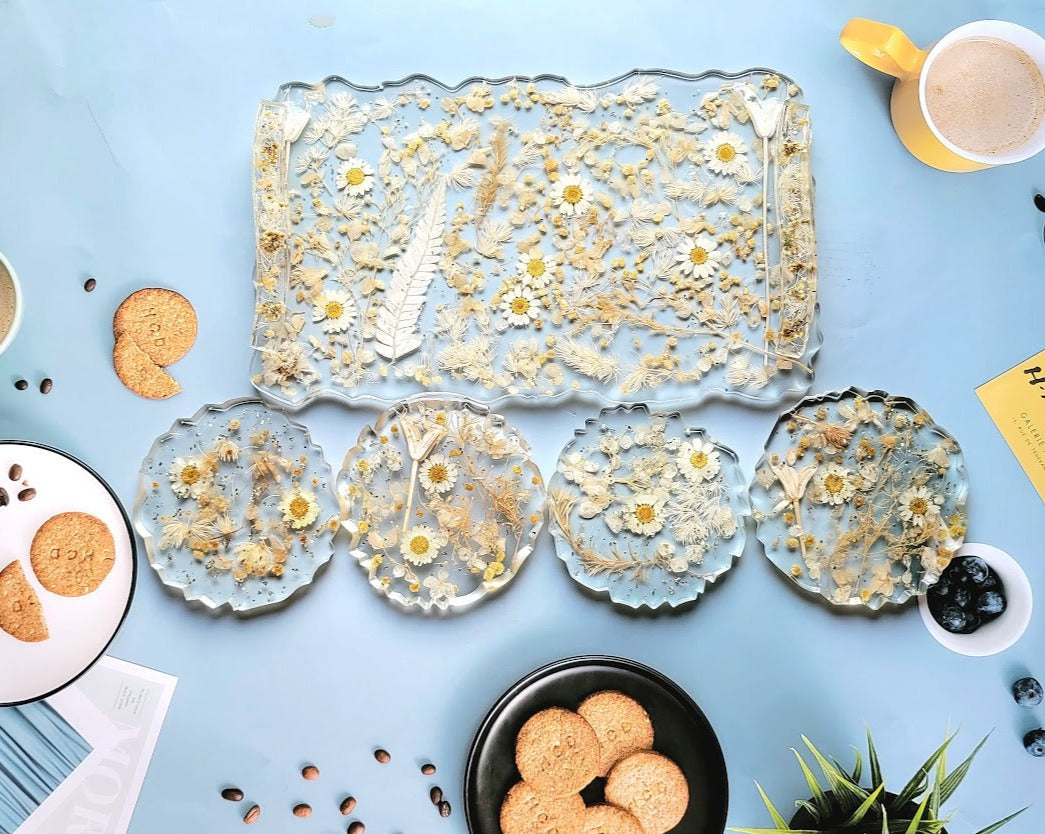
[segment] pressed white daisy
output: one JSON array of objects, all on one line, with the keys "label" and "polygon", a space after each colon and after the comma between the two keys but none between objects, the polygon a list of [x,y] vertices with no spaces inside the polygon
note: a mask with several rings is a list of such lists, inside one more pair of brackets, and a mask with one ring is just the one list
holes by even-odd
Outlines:
[{"label": "pressed white daisy", "polygon": [[683,442],[680,446],[677,459],[679,471],[690,481],[700,482],[711,480],[719,473],[721,466],[721,458],[720,453],[712,443],[695,440]]},{"label": "pressed white daisy", "polygon": [[317,518],[319,511],[319,504],[316,494],[310,490],[298,486],[284,492],[278,508],[283,516],[283,520],[295,529],[302,529],[312,524]]},{"label": "pressed white daisy", "polygon": [[628,530],[639,535],[652,536],[659,532],[664,526],[664,506],[666,502],[666,495],[652,492],[638,493],[628,501],[623,511],[623,523]]},{"label": "pressed white daisy", "polygon": [[349,195],[360,196],[370,191],[374,184],[374,169],[365,161],[358,157],[352,157],[339,164],[336,175],[336,184],[338,189],[346,191]]},{"label": "pressed white daisy", "polygon": [[576,175],[565,175],[555,184],[553,194],[553,201],[556,207],[563,215],[574,216],[586,213],[590,207],[592,194],[591,185]]},{"label": "pressed white daisy", "polygon": [[735,173],[747,163],[746,153],[748,149],[742,137],[730,131],[719,131],[710,138],[705,147],[705,156],[708,169],[716,173],[730,175]]},{"label": "pressed white daisy", "polygon": [[521,287],[512,290],[505,296],[501,303],[502,314],[509,324],[518,327],[527,326],[538,317],[540,309],[540,302],[534,295],[533,291],[527,287]]},{"label": "pressed white daisy", "polygon": [[823,504],[838,505],[844,503],[853,497],[856,489],[851,471],[837,464],[827,464],[824,470],[816,475],[815,482],[819,499]]},{"label": "pressed white daisy", "polygon": [[900,497],[900,511],[902,520],[912,526],[920,527],[924,525],[928,515],[938,513],[943,498],[933,493],[928,487],[922,486],[908,488]]},{"label": "pressed white daisy", "polygon": [[520,256],[517,266],[517,271],[525,285],[538,289],[544,287],[550,282],[551,278],[550,266],[540,249],[532,249]]},{"label": "pressed white daisy", "polygon": [[400,552],[404,560],[416,566],[421,566],[429,564],[437,557],[439,549],[447,544],[447,539],[441,532],[426,524],[420,524],[407,531],[400,543]]},{"label": "pressed white daisy", "polygon": [[720,265],[721,255],[717,250],[717,241],[706,235],[699,235],[693,238],[685,237],[676,251],[675,259],[679,269],[684,274],[702,278],[709,278],[713,276]]},{"label": "pressed white daisy", "polygon": [[437,454],[429,457],[421,466],[419,470],[419,480],[422,486],[427,492],[441,494],[452,489],[459,475],[459,467],[443,454]]},{"label": "pressed white daisy", "polygon": [[322,323],[322,327],[325,332],[340,332],[346,330],[356,319],[356,309],[354,300],[348,292],[339,290],[322,292],[316,297],[313,309],[313,323]]},{"label": "pressed white daisy", "polygon": [[180,498],[199,498],[210,482],[210,478],[200,457],[189,456],[191,457],[176,457],[168,473],[173,492]]}]

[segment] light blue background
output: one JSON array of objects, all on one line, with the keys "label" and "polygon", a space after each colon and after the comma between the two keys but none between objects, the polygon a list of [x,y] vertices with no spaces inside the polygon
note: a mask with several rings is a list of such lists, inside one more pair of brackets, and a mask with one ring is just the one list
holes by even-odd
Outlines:
[{"label": "light blue background", "polygon": [[[814,390],[859,386],[913,396],[961,441],[972,480],[969,538],[998,545],[1021,560],[1039,590],[1045,580],[1045,509],[974,395],[974,386],[1044,347],[1045,251],[1031,193],[1045,187],[1045,158],[973,175],[947,175],[921,166],[896,141],[887,118],[888,81],[849,58],[836,41],[846,19],[860,14],[899,23],[921,44],[972,18],[1001,17],[1045,31],[1041,2],[600,2],[281,2],[0,0],[0,244],[26,284],[27,310],[24,331],[0,362],[0,435],[54,443],[96,466],[130,506],[138,463],[156,435],[200,405],[250,393],[246,371],[252,302],[251,141],[256,102],[287,80],[314,81],[334,72],[367,84],[422,71],[453,84],[466,76],[553,73],[592,83],[637,67],[738,70],[755,64],[777,68],[798,80],[813,111],[824,345]],[[344,831],[335,800],[350,789],[371,832],[464,832],[461,773],[474,728],[499,692],[531,669],[561,656],[600,651],[633,657],[663,670],[694,695],[718,731],[729,764],[732,825],[768,824],[751,781],[758,778],[781,806],[807,794],[789,751],[803,731],[841,759],[870,725],[878,736],[886,772],[902,782],[951,726],[961,725],[960,754],[993,727],[994,735],[957,798],[952,834],[967,833],[1043,795],[1045,762],[1027,757],[1019,738],[1038,720],[1013,704],[1006,688],[1024,666],[1045,678],[1044,610],[1015,649],[989,660],[958,657],[931,641],[914,607],[874,617],[835,614],[790,590],[752,541],[737,568],[692,610],[672,617],[630,618],[577,592],[546,535],[514,588],[488,606],[451,621],[407,618],[376,596],[343,550],[311,590],[283,612],[246,621],[201,614],[167,593],[143,561],[136,601],[112,652],[181,677],[132,825],[133,834],[240,831],[236,809],[216,797],[219,785],[238,782],[265,810],[252,832]],[[111,313],[126,293],[152,284],[179,289],[195,303],[201,320],[198,345],[174,370],[186,390],[164,403],[141,401],[121,386],[111,370]],[[752,471],[775,414],[716,404],[686,415],[737,450],[747,473]],[[507,409],[508,416],[533,440],[544,472],[589,408],[573,403],[554,411]],[[301,414],[336,466],[373,410],[325,404]],[[435,816],[416,763],[430,757],[456,812],[448,821]],[[1045,800],[1011,827],[1016,834],[1045,831]],[[295,774],[306,759],[323,768],[321,781],[307,785]],[[308,822],[292,819],[288,807],[306,798],[318,809]],[[369,755],[378,743],[393,752],[393,764],[381,769]],[[315,12],[335,15],[331,29],[309,25]],[[52,395],[35,393],[43,373],[56,380]],[[19,374],[35,383],[26,393],[10,387]],[[79,289],[89,273],[100,282],[91,296]]]}]

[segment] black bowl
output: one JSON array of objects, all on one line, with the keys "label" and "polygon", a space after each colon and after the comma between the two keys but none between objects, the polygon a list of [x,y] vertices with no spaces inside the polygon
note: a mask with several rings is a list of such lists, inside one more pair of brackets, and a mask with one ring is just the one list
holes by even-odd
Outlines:
[{"label": "black bowl", "polygon": [[[721,834],[725,829],[728,805],[728,780],[725,762],[717,737],[703,712],[680,687],[655,670],[626,659],[604,656],[584,656],[560,660],[530,673],[501,696],[481,724],[471,747],[466,768],[464,800],[468,828],[471,834],[501,834],[499,819],[500,806],[507,792],[520,778],[514,762],[515,739],[524,722],[536,712],[554,705],[574,710],[587,695],[604,689],[617,690],[639,701],[649,713],[655,732],[654,749],[677,762],[689,783],[690,801],[685,815],[672,834]],[[597,779],[582,794],[589,805],[601,801],[604,779]]]}]

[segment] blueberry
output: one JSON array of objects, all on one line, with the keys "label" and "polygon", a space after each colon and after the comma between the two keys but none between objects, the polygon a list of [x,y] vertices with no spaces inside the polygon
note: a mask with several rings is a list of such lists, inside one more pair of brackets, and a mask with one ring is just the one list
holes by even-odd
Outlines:
[{"label": "blueberry", "polygon": [[993,571],[989,571],[988,575],[980,585],[980,589],[985,590],[997,588],[1001,590],[1002,586],[1000,580]]},{"label": "blueberry", "polygon": [[1038,680],[1032,677],[1026,677],[1014,682],[1012,689],[1014,698],[1017,704],[1023,707],[1032,708],[1040,704],[1045,696],[1045,692]]},{"label": "blueberry", "polygon": [[1045,729],[1038,728],[1027,733],[1024,738],[1024,745],[1027,752],[1036,757],[1041,757],[1045,756]]},{"label": "blueberry", "polygon": [[989,566],[981,557],[969,556],[961,559],[961,567],[969,582],[979,586],[986,579],[990,573]]},{"label": "blueberry", "polygon": [[967,625],[968,619],[966,613],[954,604],[948,604],[943,607],[936,618],[941,627],[947,631],[953,633],[962,633]]},{"label": "blueberry", "polygon": [[950,596],[952,589],[950,581],[942,575],[938,582],[929,588],[928,593],[929,597],[946,598]]},{"label": "blueberry", "polygon": [[976,604],[976,611],[983,616],[993,618],[999,616],[1005,611],[1007,603],[1005,597],[997,591],[991,590],[980,595]]},{"label": "blueberry", "polygon": [[955,587],[951,596],[952,601],[958,606],[965,609],[969,604],[971,600],[971,593],[968,587]]}]

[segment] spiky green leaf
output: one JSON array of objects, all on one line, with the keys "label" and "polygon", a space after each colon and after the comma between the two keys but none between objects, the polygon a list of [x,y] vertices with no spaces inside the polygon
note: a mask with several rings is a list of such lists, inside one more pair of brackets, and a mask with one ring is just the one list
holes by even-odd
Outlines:
[{"label": "spiky green leaf", "polygon": [[1026,807],[981,830],[975,834],[992,834],[1028,809]]},{"label": "spiky green leaf", "polygon": [[867,730],[868,759],[872,785],[873,788],[884,783],[877,753],[870,730]]},{"label": "spiky green leaf", "polygon": [[859,749],[854,746],[852,747],[855,752],[855,763],[851,774],[853,783],[859,784],[861,780],[863,772],[863,763],[862,756]]},{"label": "spiky green leaf", "polygon": [[945,740],[922,765],[907,784],[898,794],[893,807],[901,808],[921,794],[928,788],[928,774],[932,770],[955,736],[951,734]]},{"label": "spiky green leaf", "polygon": [[810,814],[816,824],[820,824],[823,818],[821,810],[811,802],[807,800],[796,800],[795,803],[796,807],[803,809]]},{"label": "spiky green leaf", "polygon": [[929,798],[927,795],[919,805],[917,810],[908,827],[906,830],[905,834],[917,834],[924,813],[926,809]]},{"label": "spiky green leaf", "polygon": [[742,834],[822,834],[824,833],[816,830],[802,829],[786,829],[783,833],[778,829],[735,828],[731,828],[728,830]]},{"label": "spiky green leaf", "polygon": [[843,828],[854,826],[862,821],[877,801],[879,796],[884,788],[884,785],[879,785],[860,805],[843,824]]},{"label": "spiky green leaf", "polygon": [[756,782],[756,787],[774,823],[779,831],[786,831],[789,826],[773,804],[760,784]]},{"label": "spiky green leaf", "polygon": [[976,746],[966,759],[952,772],[942,780],[940,788],[940,797],[941,805],[947,802],[964,780],[975,758],[990,737],[989,732]]},{"label": "spiky green leaf", "polygon": [[800,765],[804,775],[814,803],[820,811],[819,815],[814,815],[817,820],[830,816],[832,808],[831,803],[822,788],[817,779],[797,749],[792,748],[792,751],[796,757]]},{"label": "spiky green leaf", "polygon": [[817,761],[827,780],[836,800],[844,813],[849,813],[867,797],[868,792],[852,782],[849,777],[827,760],[806,736],[802,735],[801,738]]}]

